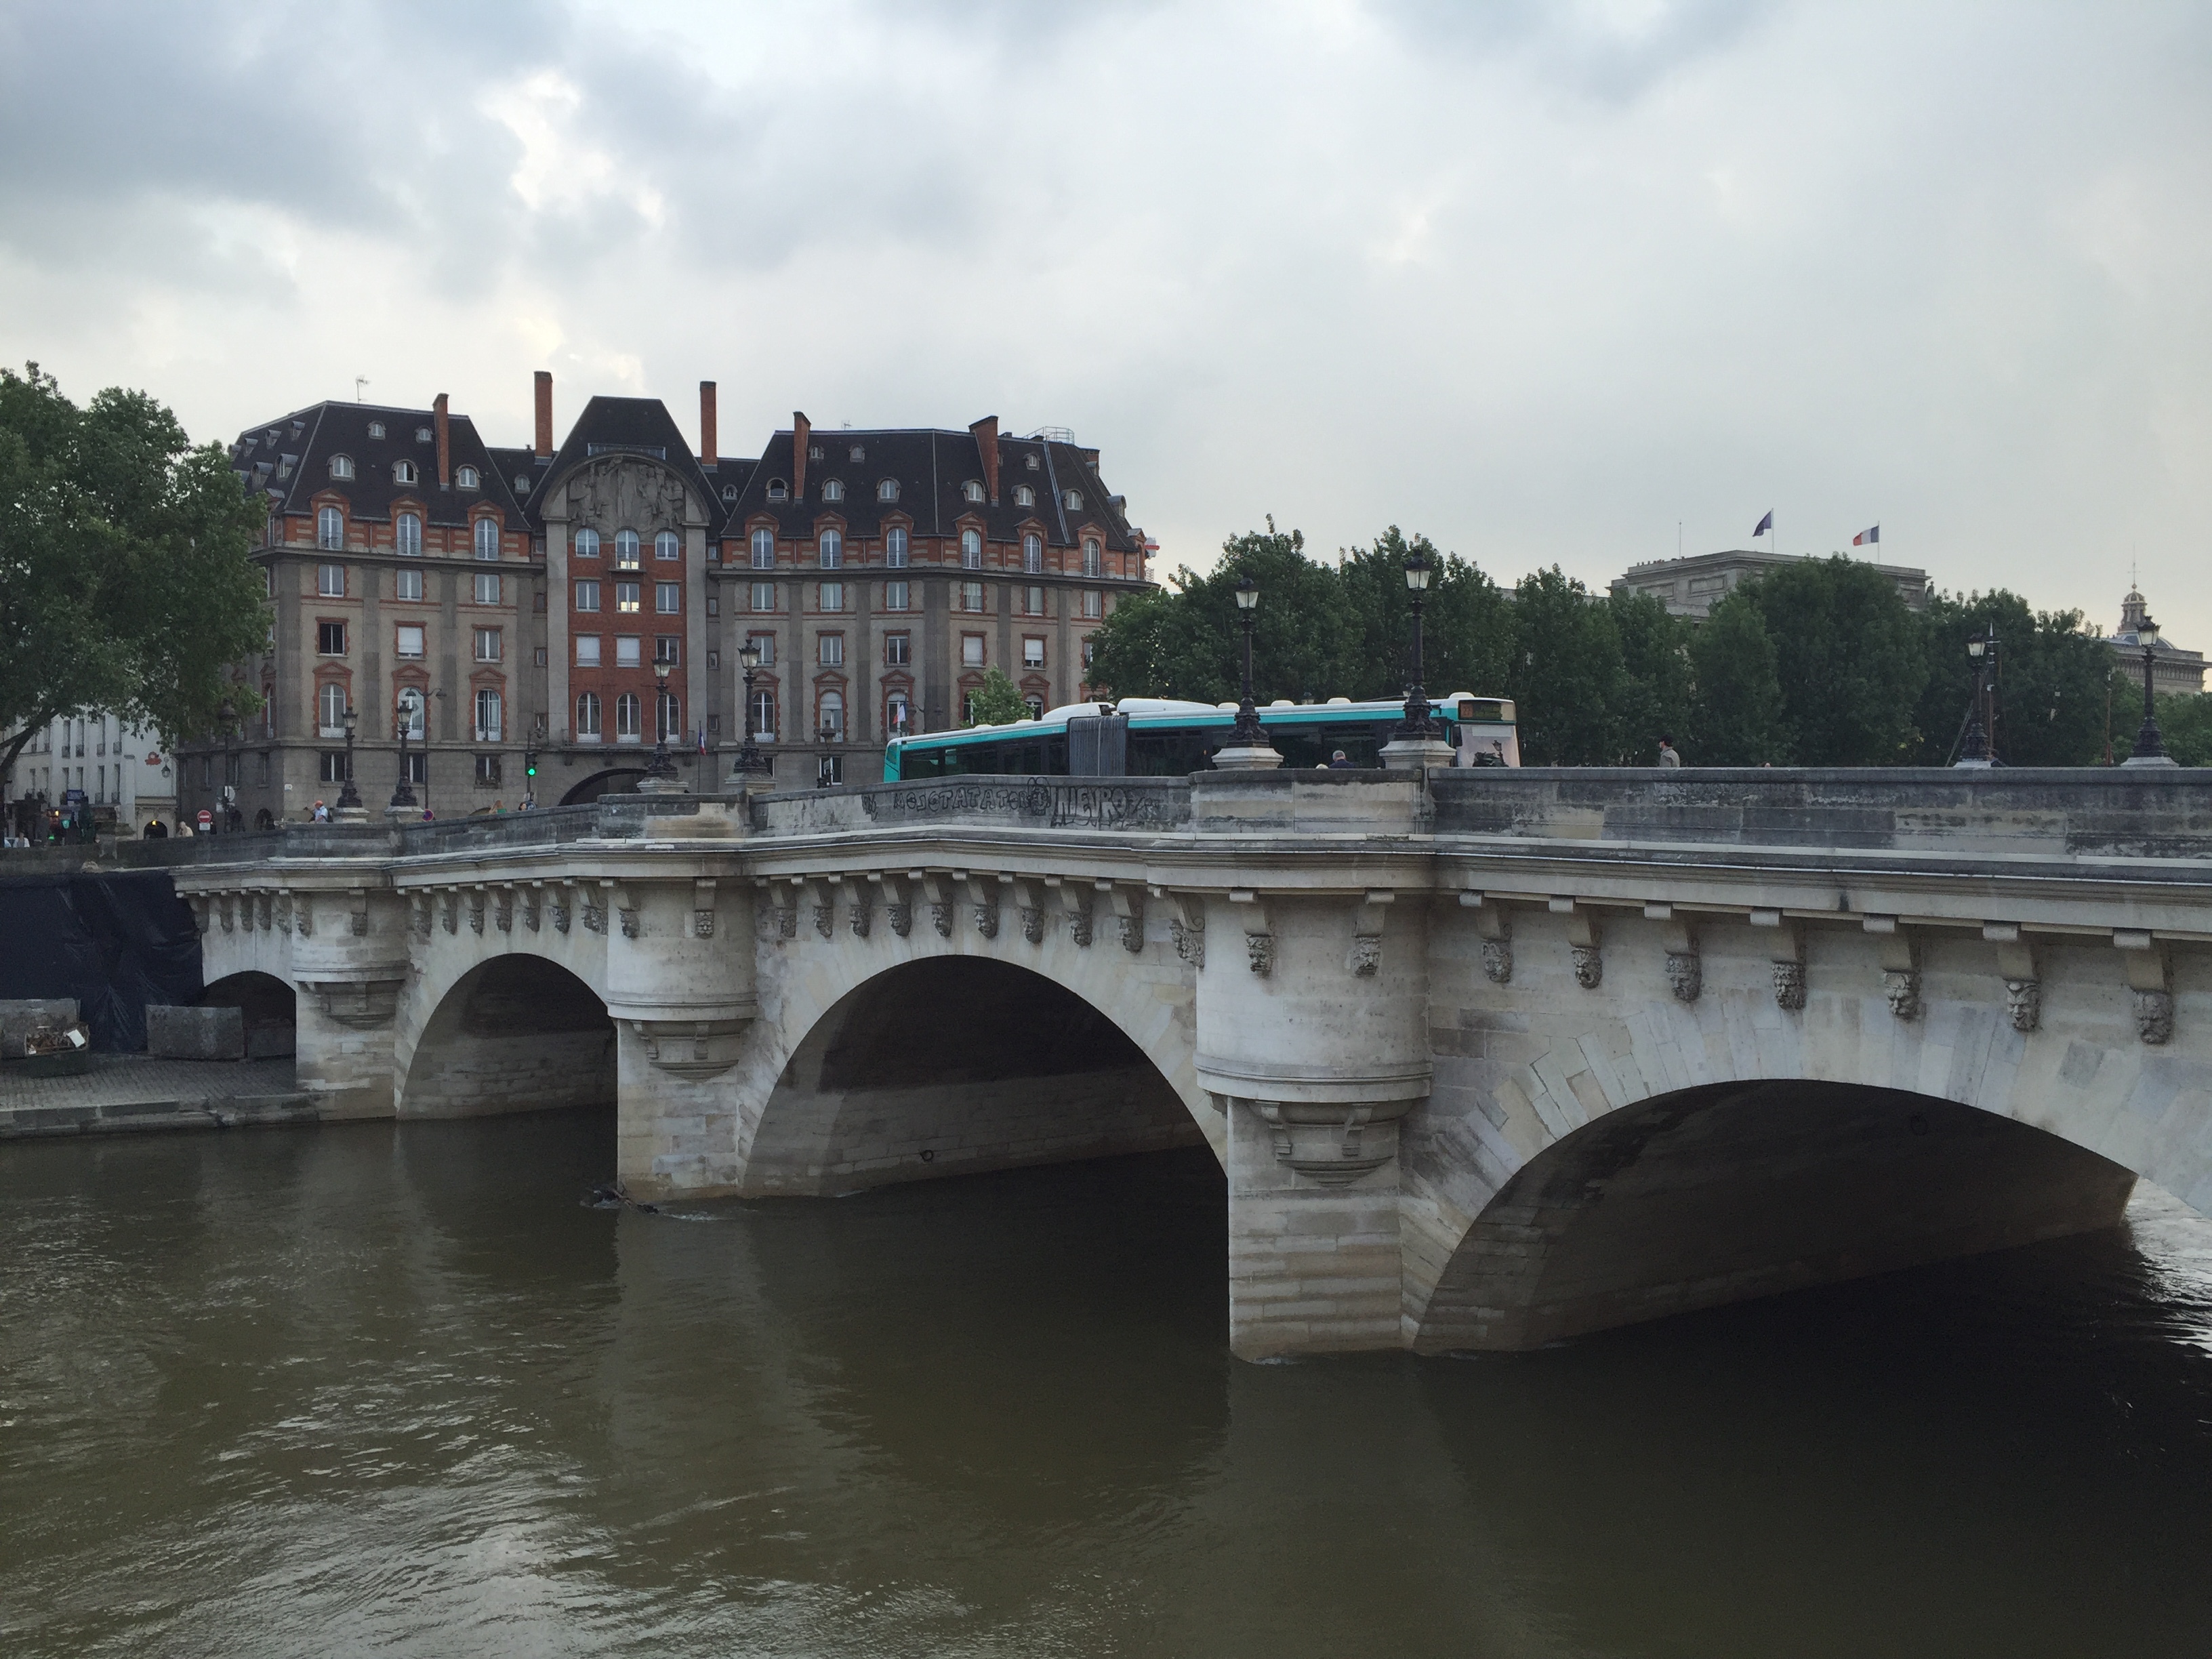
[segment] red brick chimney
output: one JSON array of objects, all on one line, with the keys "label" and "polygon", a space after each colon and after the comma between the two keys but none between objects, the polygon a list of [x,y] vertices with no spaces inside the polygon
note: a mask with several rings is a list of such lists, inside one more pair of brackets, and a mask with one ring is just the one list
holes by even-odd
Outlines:
[{"label": "red brick chimney", "polygon": [[448,395],[441,392],[434,399],[433,407],[437,460],[439,485],[441,489],[449,489],[451,485]]},{"label": "red brick chimney", "polygon": [[993,506],[998,505],[1000,495],[1000,458],[998,418],[993,415],[972,424],[969,429],[979,446],[988,497]]},{"label": "red brick chimney", "polygon": [[542,459],[550,459],[554,453],[553,434],[553,377],[549,371],[538,371],[535,375],[535,455]]},{"label": "red brick chimney", "polygon": [[716,382],[703,380],[700,384],[701,462],[703,467],[712,470],[717,466]]},{"label": "red brick chimney", "polygon": [[811,435],[811,423],[802,412],[793,411],[793,452],[792,488],[792,497],[794,502],[804,501],[808,450]]}]

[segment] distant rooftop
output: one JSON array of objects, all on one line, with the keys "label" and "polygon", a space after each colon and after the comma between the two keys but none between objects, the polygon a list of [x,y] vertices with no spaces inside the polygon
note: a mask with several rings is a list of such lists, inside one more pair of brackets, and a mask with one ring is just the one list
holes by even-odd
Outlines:
[{"label": "distant rooftop", "polygon": [[[1785,556],[1762,550],[1737,549],[1635,564],[1609,585],[1612,592],[1644,592],[1664,602],[1671,614],[1704,620],[1716,602],[1743,582],[1779,567],[1806,562],[1809,556]],[[1924,569],[1875,563],[1869,567],[1892,579],[1909,607],[1917,611],[1926,608],[1929,584]]]}]

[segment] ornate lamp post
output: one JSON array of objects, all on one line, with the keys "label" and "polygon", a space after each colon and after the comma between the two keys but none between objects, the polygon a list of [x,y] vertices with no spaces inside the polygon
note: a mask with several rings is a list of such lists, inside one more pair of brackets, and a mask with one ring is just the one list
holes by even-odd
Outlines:
[{"label": "ornate lamp post", "polygon": [[398,781],[386,808],[389,816],[412,815],[418,805],[410,783],[408,742],[414,720],[425,705],[422,692],[415,686],[402,687],[395,702],[394,714],[399,741]]},{"label": "ornate lamp post", "polygon": [[1994,663],[1999,645],[1991,623],[1985,635],[1969,637],[1966,647],[1975,673],[1975,688],[1957,769],[1986,769],[1993,765],[1984,722],[1984,700],[1987,673]]},{"label": "ornate lamp post", "polygon": [[2166,750],[2154,716],[2154,665],[2160,629],[2155,623],[2146,612],[2136,627],[2136,638],[2142,653],[2143,672],[2144,715],[2131,756],[2122,764],[2130,767],[2179,765]]},{"label": "ornate lamp post", "polygon": [[646,770],[646,782],[653,790],[665,792],[676,788],[676,769],[667,746],[666,696],[672,665],[665,660],[657,660],[653,665],[656,685],[655,723],[657,736],[656,744]]},{"label": "ornate lamp post", "polygon": [[349,703],[343,716],[345,741],[345,775],[341,793],[333,809],[333,817],[345,822],[363,822],[366,818],[366,811],[356,786],[354,754],[357,720],[356,710]]},{"label": "ornate lamp post", "polygon": [[1443,738],[1424,687],[1424,641],[1422,612],[1434,567],[1418,548],[1407,558],[1404,572],[1413,613],[1412,674],[1404,704],[1404,717],[1383,753],[1385,762],[1427,767],[1447,767],[1452,764],[1454,751]]},{"label": "ornate lamp post", "polygon": [[741,791],[746,788],[750,776],[766,775],[772,769],[772,761],[757,748],[753,706],[755,679],[762,661],[763,652],[757,641],[750,639],[739,647],[738,657],[743,672],[744,697],[741,718],[744,723],[744,741],[732,767],[732,778]]},{"label": "ornate lamp post", "polygon": [[1282,764],[1281,755],[1273,748],[1260,721],[1253,694],[1252,669],[1254,632],[1260,595],[1257,585],[1249,574],[1240,580],[1234,591],[1242,635],[1242,701],[1226,744],[1212,757],[1215,766],[1222,769],[1271,769]]}]

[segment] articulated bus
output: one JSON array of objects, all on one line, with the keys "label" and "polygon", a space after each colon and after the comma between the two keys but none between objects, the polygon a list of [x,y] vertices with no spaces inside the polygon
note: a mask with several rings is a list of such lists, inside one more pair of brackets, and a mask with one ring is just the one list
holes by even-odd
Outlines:
[{"label": "articulated bus", "polygon": [[[885,750],[884,778],[887,782],[978,775],[1025,775],[1178,776],[1212,767],[1212,755],[1228,743],[1238,706],[1133,697],[1064,706],[1022,721],[891,739]],[[1275,702],[1257,710],[1263,728],[1288,769],[1327,767],[1340,749],[1354,767],[1374,768],[1403,716],[1402,702],[1335,698],[1325,703]],[[1519,766],[1514,702],[1507,699],[1453,693],[1432,704],[1460,766]]]}]

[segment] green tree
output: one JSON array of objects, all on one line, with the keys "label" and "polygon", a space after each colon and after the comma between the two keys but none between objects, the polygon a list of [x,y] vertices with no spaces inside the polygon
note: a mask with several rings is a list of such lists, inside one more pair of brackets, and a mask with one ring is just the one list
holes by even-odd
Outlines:
[{"label": "green tree", "polygon": [[1658,738],[1672,734],[1678,748],[1686,742],[1692,679],[1688,648],[1691,627],[1686,620],[1670,615],[1663,602],[1648,594],[1619,592],[1606,601],[1620,647],[1623,668],[1616,695],[1621,748],[1614,764],[1656,765]]},{"label": "green tree", "polygon": [[1715,604],[1706,622],[1695,631],[1688,647],[1693,684],[1684,760],[1692,765],[1742,766],[1788,763],[1792,756],[1774,649],[1760,607],[1741,588]]},{"label": "green tree", "polygon": [[260,706],[258,693],[231,680],[228,665],[260,650],[267,636],[263,577],[246,556],[262,521],[262,507],[242,489],[220,445],[192,447],[172,412],[143,393],[109,388],[81,410],[62,396],[55,380],[30,364],[23,376],[0,368],[0,771],[8,769],[37,730],[56,717],[103,710],[158,731],[167,744],[212,728],[226,701],[239,719]]},{"label": "green tree", "polygon": [[1784,718],[1794,760],[1801,766],[1909,765],[1920,751],[1915,715],[1929,675],[1923,629],[1889,579],[1874,568],[1838,556],[1776,568],[1740,588],[1759,608],[1773,647]]},{"label": "green tree", "polygon": [[1424,609],[1424,684],[1432,696],[1461,690],[1496,696],[1506,682],[1513,635],[1510,604],[1494,582],[1477,567],[1455,555],[1440,555],[1425,535],[1405,536],[1395,524],[1369,548],[1341,550],[1338,570],[1351,630],[1346,666],[1349,677],[1331,693],[1361,698],[1401,698],[1411,678],[1411,601],[1404,574],[1408,556],[1419,550],[1434,568]]},{"label": "green tree", "polygon": [[971,697],[971,716],[964,724],[968,726],[1001,725],[1030,718],[1031,712],[1018,688],[1002,670],[994,666],[988,670]]},{"label": "green tree", "polygon": [[[1999,642],[1993,681],[1996,714],[1993,753],[2014,766],[2073,766],[2104,763],[2106,725],[2114,664],[2110,648],[2085,628],[2080,611],[2036,612],[2019,595],[2000,590],[1985,594],[1935,594],[1923,619],[1929,677],[1917,711],[1919,764],[1942,766],[1954,760],[1973,692],[1974,673],[1966,641],[1995,629]],[[2117,702],[2122,717],[2129,706],[2122,698]]]},{"label": "green tree", "polygon": [[[2169,755],[2183,766],[2196,767],[2212,765],[2212,694],[2171,694],[2156,696],[2156,716],[2163,744]],[[2135,735],[2140,725],[2140,680],[2129,689],[2134,693],[2131,702],[2123,694],[2115,696],[2113,759],[2123,762],[2133,750]]]},{"label": "green tree", "polygon": [[1513,654],[1506,677],[1508,693],[1516,700],[1523,763],[1533,765],[1602,765],[1614,763],[1626,750],[1626,737],[1621,711],[1630,684],[1612,608],[1555,566],[1521,579],[1512,605]]}]

